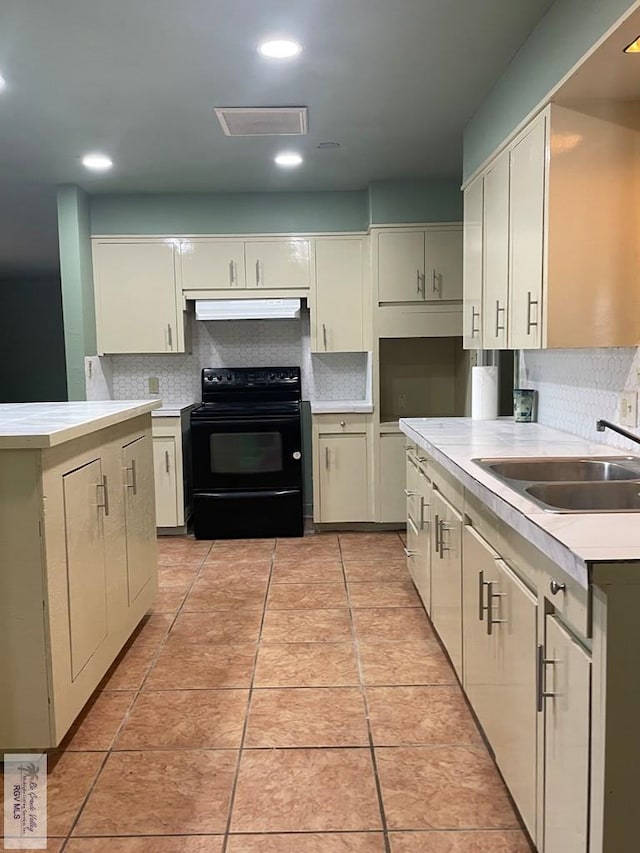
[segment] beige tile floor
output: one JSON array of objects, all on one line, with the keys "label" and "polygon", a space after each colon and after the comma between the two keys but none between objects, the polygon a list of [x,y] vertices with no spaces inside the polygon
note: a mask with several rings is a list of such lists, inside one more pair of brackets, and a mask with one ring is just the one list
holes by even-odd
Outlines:
[{"label": "beige tile floor", "polygon": [[200,542],[184,537],[159,540],[160,590],[156,603],[59,751],[50,757],[49,792],[50,850],[78,853],[416,853],[526,853],[530,849],[500,779],[407,574],[401,539],[397,534],[314,534],[301,539]]}]

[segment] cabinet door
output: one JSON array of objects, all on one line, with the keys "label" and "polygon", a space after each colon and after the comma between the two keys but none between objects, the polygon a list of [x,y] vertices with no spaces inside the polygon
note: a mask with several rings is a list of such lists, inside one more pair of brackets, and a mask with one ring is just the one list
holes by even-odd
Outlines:
[{"label": "cabinet door", "polygon": [[463,261],[463,295],[464,303],[463,326],[463,345],[465,349],[476,349],[482,346],[481,334],[482,322],[481,312],[483,276],[483,177],[481,176],[466,188],[464,196]]},{"label": "cabinet door", "polygon": [[154,487],[152,442],[150,435],[144,435],[123,447],[122,456],[124,479],[128,596],[129,605],[132,605],[142,590],[151,582],[156,566],[154,505],[149,498]]},{"label": "cabinet door", "polygon": [[547,615],[546,620],[546,636],[545,659],[553,663],[546,664],[546,692],[553,694],[545,699],[545,784],[544,853],[583,853],[587,850],[588,824],[590,668],[590,658],[570,636],[553,615]]},{"label": "cabinet door", "polygon": [[535,835],[537,761],[536,680],[537,600],[501,559],[496,564],[497,582],[486,588],[487,619],[495,641],[493,653],[497,668],[496,715],[500,714],[500,724],[490,736],[497,762],[530,835]]},{"label": "cabinet door", "polygon": [[423,302],[425,293],[425,240],[424,231],[382,233],[378,235],[378,302]]},{"label": "cabinet door", "polygon": [[423,294],[426,301],[444,301],[461,300],[463,295],[463,238],[462,229],[450,230],[427,230],[425,237],[425,274],[426,280],[423,285]]},{"label": "cabinet door", "polygon": [[507,347],[509,262],[509,153],[507,150],[497,158],[485,174],[484,181],[484,249],[483,344],[485,348],[503,349]]},{"label": "cabinet door", "polygon": [[67,583],[69,602],[69,622],[71,653],[71,681],[75,680],[95,652],[108,635],[107,590],[103,513],[108,512],[108,483],[104,485],[101,460],[97,459],[63,476],[64,512]]},{"label": "cabinet door", "polygon": [[320,435],[318,441],[320,484],[320,522],[354,522],[368,520],[369,488],[367,466],[367,442],[366,435],[354,433],[341,435]]},{"label": "cabinet door", "polygon": [[492,636],[488,633],[486,595],[487,585],[497,580],[496,561],[498,554],[470,526],[465,525],[463,535],[463,681],[467,696],[490,742],[501,722],[502,714],[496,695],[497,681],[492,644]]},{"label": "cabinet door", "polygon": [[93,241],[93,265],[97,314],[97,344],[100,353],[155,353],[184,351],[182,316],[178,317],[175,266],[175,250],[173,245],[164,241],[132,243]]},{"label": "cabinet door", "polygon": [[288,240],[260,241],[245,242],[245,249],[247,286],[269,289],[309,289],[311,281],[311,241],[307,239],[292,239]]},{"label": "cabinet door", "polygon": [[431,618],[458,674],[462,676],[462,593],[461,558],[462,519],[458,511],[434,488],[431,494],[431,515],[433,522],[431,558]]},{"label": "cabinet door", "polygon": [[178,527],[178,501],[176,467],[176,452],[175,439],[168,437],[153,437],[153,454],[155,489],[156,523],[158,527]]},{"label": "cabinet door", "polygon": [[418,493],[417,502],[417,515],[416,522],[418,530],[417,543],[417,558],[415,566],[414,582],[427,613],[431,613],[431,530],[432,526],[430,510],[431,498],[431,482],[420,468],[416,479],[416,485]]},{"label": "cabinet door", "polygon": [[182,290],[231,290],[246,287],[245,272],[244,245],[242,241],[215,242],[203,240],[183,241],[181,245]]},{"label": "cabinet door", "polygon": [[410,488],[406,481],[406,466],[410,463],[406,460],[405,445],[407,440],[405,434],[380,434],[379,446],[380,458],[380,513],[379,522],[384,523],[405,522],[406,516],[405,486]]},{"label": "cabinet door", "polygon": [[316,271],[316,285],[314,307],[314,335],[313,352],[348,352],[364,350],[364,239],[317,239],[315,247]]},{"label": "cabinet door", "polygon": [[510,151],[510,269],[509,348],[520,349],[538,348],[542,345],[544,228],[546,138],[546,120],[544,115]]}]

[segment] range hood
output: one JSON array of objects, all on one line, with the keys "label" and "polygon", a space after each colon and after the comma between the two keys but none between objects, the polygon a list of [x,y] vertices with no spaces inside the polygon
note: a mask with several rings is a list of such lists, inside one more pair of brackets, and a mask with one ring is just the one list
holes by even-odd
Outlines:
[{"label": "range hood", "polygon": [[195,315],[197,320],[229,320],[272,319],[291,319],[300,317],[301,299],[279,299],[229,299],[195,300]]}]

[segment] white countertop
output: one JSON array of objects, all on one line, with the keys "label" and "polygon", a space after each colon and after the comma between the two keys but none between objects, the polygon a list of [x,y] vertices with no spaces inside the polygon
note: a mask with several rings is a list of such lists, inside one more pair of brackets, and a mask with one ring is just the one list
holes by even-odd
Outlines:
[{"label": "white countertop", "polygon": [[425,450],[494,512],[585,587],[588,583],[588,564],[600,562],[640,561],[640,516],[635,513],[548,513],[473,462],[473,458],[563,456],[612,456],[633,455],[619,449],[533,423],[517,423],[508,418],[491,421],[472,420],[468,418],[448,418],[444,419],[400,419],[400,429]]},{"label": "white countertop", "polygon": [[140,401],[91,401],[20,403],[0,404],[0,449],[14,449],[45,448],[55,446],[152,411],[160,405],[159,400],[142,400]]},{"label": "white countertop", "polygon": [[316,400],[311,402],[311,410],[312,414],[336,413],[369,413],[373,412],[373,406],[371,402],[367,400],[357,400],[353,401],[345,400],[334,400],[330,401],[326,400]]},{"label": "white countertop", "polygon": [[160,404],[159,408],[154,409],[152,413],[152,417],[179,417],[181,414],[199,404],[192,402],[188,403],[174,402],[165,402],[160,399],[156,401]]}]

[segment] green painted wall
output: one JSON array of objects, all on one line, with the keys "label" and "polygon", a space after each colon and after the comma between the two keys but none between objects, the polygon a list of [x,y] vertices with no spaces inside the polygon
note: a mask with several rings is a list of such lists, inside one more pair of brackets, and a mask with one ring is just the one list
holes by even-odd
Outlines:
[{"label": "green painted wall", "polygon": [[411,222],[439,222],[461,221],[463,216],[462,194],[460,190],[460,181],[456,179],[428,180],[382,181],[371,183],[369,188],[370,220],[372,224],[391,224]]},{"label": "green painted wall", "polygon": [[625,0],[557,0],[520,49],[505,72],[465,129],[463,168],[464,179],[468,178],[550,91],[610,27],[636,3]]},{"label": "green painted wall", "polygon": [[163,194],[117,195],[93,196],[91,200],[91,229],[93,234],[205,234],[287,232],[362,231],[368,227],[368,197],[366,191],[342,192]]},{"label": "green painted wall", "polygon": [[58,276],[35,277],[0,280],[0,338],[6,356],[0,360],[0,403],[67,400],[67,392],[60,280]]},{"label": "green painted wall", "polygon": [[89,198],[80,188],[71,185],[59,186],[57,198],[60,263],[67,383],[69,400],[85,400],[84,356],[96,354],[95,309],[93,287],[90,236]]}]

